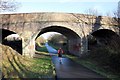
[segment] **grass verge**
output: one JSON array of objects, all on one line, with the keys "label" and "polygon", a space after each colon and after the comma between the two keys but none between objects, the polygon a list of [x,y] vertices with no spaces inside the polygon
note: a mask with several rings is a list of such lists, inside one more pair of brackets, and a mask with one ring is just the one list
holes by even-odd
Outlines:
[{"label": "grass verge", "polygon": [[48,52],[47,48],[44,46],[39,47],[41,46],[37,46],[36,51],[39,52]]}]

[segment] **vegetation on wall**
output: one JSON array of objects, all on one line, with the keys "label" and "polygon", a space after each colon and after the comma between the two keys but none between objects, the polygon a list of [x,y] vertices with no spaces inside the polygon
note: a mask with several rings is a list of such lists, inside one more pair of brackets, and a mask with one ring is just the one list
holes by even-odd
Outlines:
[{"label": "vegetation on wall", "polygon": [[120,46],[120,41],[119,43],[120,39],[120,36],[116,35],[111,36],[113,35],[109,36],[110,37],[105,37],[101,39],[103,41],[100,41],[100,38],[99,41],[99,45],[96,38],[96,41],[95,39],[91,40],[89,40],[89,46],[90,52],[88,56],[88,58],[89,58],[94,61],[95,61],[100,64],[103,68],[107,68],[105,69],[111,71],[114,73],[119,73],[120,71],[120,48],[119,50]]}]

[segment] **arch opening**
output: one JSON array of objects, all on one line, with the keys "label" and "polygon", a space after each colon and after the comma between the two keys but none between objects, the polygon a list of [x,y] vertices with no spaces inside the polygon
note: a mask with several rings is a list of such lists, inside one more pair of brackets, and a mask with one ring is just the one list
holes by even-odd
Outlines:
[{"label": "arch opening", "polygon": [[[68,41],[67,37],[62,34],[61,34],[57,32],[47,32],[43,34],[38,37],[35,42],[36,42],[36,50],[40,51],[38,50],[40,50],[40,45],[42,47],[48,45],[52,46],[56,49],[59,49],[61,46],[62,50],[63,48],[66,53],[68,51],[67,47],[67,43]],[[55,51],[54,53],[56,53]]]},{"label": "arch opening", "polygon": [[98,30],[92,33],[93,36],[102,38],[103,37],[109,37],[114,36],[118,36],[116,33],[111,30],[105,29],[102,29]]},{"label": "arch opening", "polygon": [[[108,46],[108,45],[111,46],[115,44],[117,44],[118,47],[120,43],[119,41],[120,40],[120,36],[119,35],[117,35],[117,33],[114,32],[112,30],[108,30],[108,29],[101,29],[94,32],[91,34],[92,36],[89,38],[89,49],[91,47],[91,44],[93,46],[97,45],[98,48],[98,44],[99,46]],[[113,44],[113,43],[115,43]]]},{"label": "arch opening", "polygon": [[36,38],[42,34],[48,32],[56,32],[60,33],[64,35],[69,39],[75,39],[80,38],[78,34],[77,34],[73,31],[67,28],[60,26],[51,26],[46,28],[45,28],[40,31]]},{"label": "arch opening", "polygon": [[106,45],[110,43],[113,39],[119,37],[116,33],[111,30],[105,29],[100,29],[102,30],[98,30],[92,33],[92,34],[98,41],[98,43],[106,44]]},{"label": "arch opening", "polygon": [[[67,49],[69,49],[65,52],[77,55],[79,55],[80,51],[80,47],[79,47],[81,43],[80,41],[81,39],[79,35],[77,33],[70,29],[60,26],[51,26],[49,27],[43,28],[38,34],[35,39],[35,40],[41,35],[48,32],[55,32],[59,33],[67,38],[67,42],[62,44],[62,48],[64,44],[65,47],[67,44]],[[76,49],[77,49],[77,50],[76,51]]]},{"label": "arch opening", "polygon": [[22,40],[20,36],[14,32],[9,30],[4,29],[0,29],[0,36],[1,34],[0,39],[1,37],[0,43],[4,45],[6,45],[17,51],[18,53],[22,55]]}]

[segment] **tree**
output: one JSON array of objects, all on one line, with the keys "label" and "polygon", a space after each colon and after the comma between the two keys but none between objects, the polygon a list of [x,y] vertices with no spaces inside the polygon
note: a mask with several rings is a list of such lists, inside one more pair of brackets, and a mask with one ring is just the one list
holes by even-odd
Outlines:
[{"label": "tree", "polygon": [[[88,14],[82,14],[81,16],[77,15],[71,13],[73,17],[74,16],[77,20],[77,22],[78,22],[84,36],[85,38],[85,33],[83,29],[83,24],[84,24],[91,26],[92,28],[91,33],[94,29],[95,25],[94,25],[99,17],[98,11],[95,9],[89,9],[85,12]],[[85,19],[80,18],[83,17]],[[81,22],[82,24],[80,24]]]},{"label": "tree", "polygon": [[56,34],[52,35],[52,36],[49,40],[49,42],[55,45],[63,44],[67,42],[67,38],[64,36],[60,34]]},{"label": "tree", "polygon": [[45,37],[39,36],[36,40],[35,42],[39,45],[37,46],[41,46],[45,44],[46,40],[43,38]]},{"label": "tree", "polygon": [[0,12],[9,11],[15,11],[18,7],[20,5],[17,5],[21,3],[18,3],[13,0],[0,0]]},{"label": "tree", "polygon": [[120,0],[118,3],[118,7],[116,11],[114,13],[114,19],[117,23],[119,30],[119,36],[120,34]]},{"label": "tree", "polygon": [[[98,29],[101,25],[100,21],[101,23],[101,16],[97,9],[88,9],[87,12],[88,15],[84,17],[88,20],[88,23],[91,27],[92,25],[92,31],[91,29],[92,33],[95,29],[97,25],[97,27]],[[98,23],[99,23],[99,24],[98,25]],[[99,26],[99,27],[98,28],[98,26]]]}]

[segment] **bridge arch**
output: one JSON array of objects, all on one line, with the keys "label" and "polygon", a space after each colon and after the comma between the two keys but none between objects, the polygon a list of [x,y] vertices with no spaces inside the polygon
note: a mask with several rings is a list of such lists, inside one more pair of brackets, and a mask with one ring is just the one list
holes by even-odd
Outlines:
[{"label": "bridge arch", "polygon": [[[91,34],[94,36],[100,36],[98,37],[102,36],[100,37],[105,36],[107,35],[108,36],[113,35],[117,35],[113,30],[107,29],[100,29],[95,31]],[[107,34],[108,33],[110,34]]]},{"label": "bridge arch", "polygon": [[98,44],[102,44],[100,43],[105,44],[109,44],[113,39],[116,41],[118,41],[114,39],[120,38],[119,37],[119,35],[112,30],[108,29],[100,29],[96,31],[91,34],[92,36],[96,38]]},{"label": "bridge arch", "polygon": [[0,37],[2,40],[9,35],[13,34],[17,34],[13,31],[12,31],[5,29],[0,29],[0,34],[3,34],[1,35],[0,36]]},{"label": "bridge arch", "polygon": [[0,29],[0,40],[1,38],[0,43],[8,46],[9,46],[13,49],[17,51],[18,53],[22,54],[22,38],[16,33],[12,31],[5,29]]},{"label": "bridge arch", "polygon": [[62,26],[58,26],[52,25],[54,26],[49,26],[44,28],[39,32],[38,33],[36,37],[36,38],[42,34],[48,32],[56,32],[60,33],[64,35],[69,39],[76,39],[81,37],[74,31],[68,28]]},{"label": "bridge arch", "polygon": [[[97,28],[95,29],[91,32],[93,33],[99,30],[109,30],[118,34],[119,30],[118,27],[114,26],[108,26],[102,25],[100,26],[93,26]],[[98,28],[96,27],[100,27]]]},{"label": "bridge arch", "polygon": [[74,31],[68,28],[62,26],[58,26],[52,25],[54,26],[49,26],[42,29],[38,32],[38,35],[37,33],[35,39],[41,35],[42,34],[43,34],[47,32],[56,32],[60,33],[66,37],[67,37],[68,41],[68,51],[75,55],[80,55],[81,50],[80,46],[81,48],[81,37]]}]

